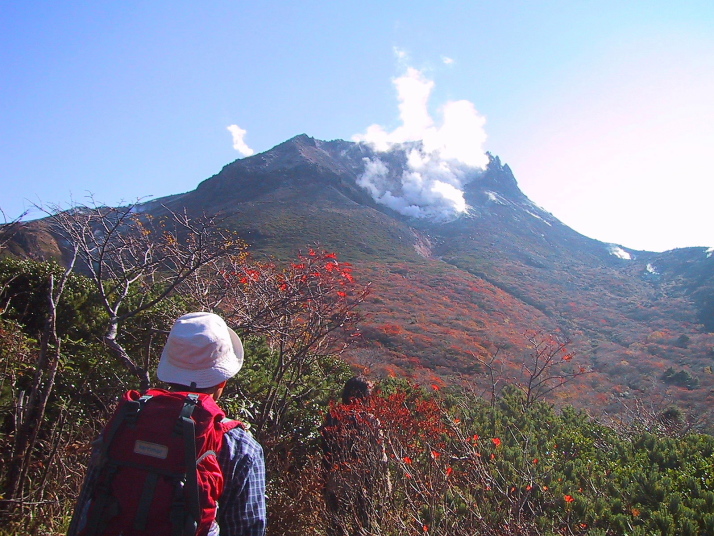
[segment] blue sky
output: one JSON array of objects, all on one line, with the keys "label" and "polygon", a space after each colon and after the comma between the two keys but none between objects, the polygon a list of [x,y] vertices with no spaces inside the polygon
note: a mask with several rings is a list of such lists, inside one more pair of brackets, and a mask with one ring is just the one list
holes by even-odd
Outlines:
[{"label": "blue sky", "polygon": [[180,1],[0,1],[0,206],[10,218],[36,203],[83,201],[88,192],[107,204],[188,191],[242,154],[234,148],[229,125],[243,130],[245,146],[260,153],[301,132],[320,139],[352,139],[374,125],[393,135],[403,125],[397,83],[409,75],[431,86],[425,110],[438,126],[449,103],[466,101],[484,122],[485,139],[476,139],[474,151],[491,151],[511,166],[524,194],[577,231],[599,240],[654,251],[690,246],[714,246],[709,204],[714,192],[714,4],[710,1],[448,1],[214,1],[206,3]]}]

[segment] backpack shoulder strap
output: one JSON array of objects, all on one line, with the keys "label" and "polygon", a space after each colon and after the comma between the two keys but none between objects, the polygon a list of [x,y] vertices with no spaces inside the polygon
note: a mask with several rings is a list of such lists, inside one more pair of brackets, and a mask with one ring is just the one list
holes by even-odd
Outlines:
[{"label": "backpack shoulder strap", "polygon": [[188,515],[179,507],[173,509],[171,516],[174,527],[174,535],[189,534],[195,534],[201,516],[196,465],[197,456],[196,449],[195,424],[191,416],[199,398],[198,394],[190,393],[186,396],[177,424],[184,439],[184,443],[186,474],[186,487]]},{"label": "backpack shoulder strap", "polygon": [[152,395],[143,395],[137,400],[129,398],[123,402],[109,425],[102,435],[101,455],[103,455],[107,453],[115,435],[119,428],[126,422],[130,424],[135,423],[140,412],[148,401],[152,398]]},{"label": "backpack shoulder strap", "polygon": [[240,428],[246,431],[248,428],[246,424],[238,420],[236,420],[225,417],[220,422],[221,429],[223,433],[225,433],[231,430],[236,428]]}]

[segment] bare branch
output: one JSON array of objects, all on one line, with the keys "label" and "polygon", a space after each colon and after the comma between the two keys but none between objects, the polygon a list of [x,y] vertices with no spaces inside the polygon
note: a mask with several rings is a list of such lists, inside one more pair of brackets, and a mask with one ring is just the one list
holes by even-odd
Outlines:
[{"label": "bare branch", "polygon": [[576,369],[568,366],[575,355],[569,351],[568,346],[571,341],[539,332],[533,332],[524,334],[532,350],[528,358],[521,363],[520,378],[516,380],[516,384],[523,392],[525,396],[524,404],[526,408],[531,406],[535,402],[544,398],[553,391],[563,386],[574,378],[592,372],[584,367]]},{"label": "bare branch", "polygon": [[0,252],[6,247],[8,242],[11,240],[22,224],[22,219],[26,216],[28,211],[24,211],[21,215],[9,221],[4,211],[0,207],[0,216],[3,222],[0,226]]},{"label": "bare branch", "polygon": [[166,215],[159,218],[143,213],[138,202],[124,207],[115,208],[97,205],[90,197],[90,205],[77,205],[66,211],[54,206],[49,212],[55,232],[76,251],[79,262],[77,268],[88,275],[93,282],[109,320],[105,335],[105,341],[112,354],[148,388],[148,371],[138,365],[119,343],[120,326],[129,319],[152,308],[174,293],[179,285],[205,268],[214,267],[219,259],[240,255],[247,245],[233,234],[219,228],[214,217],[204,216],[192,219],[186,212],[178,213],[164,207]]}]

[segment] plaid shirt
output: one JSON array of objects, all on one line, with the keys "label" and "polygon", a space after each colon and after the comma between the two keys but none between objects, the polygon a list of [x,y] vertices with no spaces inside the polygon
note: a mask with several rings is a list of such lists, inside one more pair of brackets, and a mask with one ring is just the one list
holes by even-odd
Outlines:
[{"label": "plaid shirt", "polygon": [[218,521],[221,536],[264,536],[266,523],[265,488],[265,468],[262,448],[250,434],[241,428],[235,428],[224,435],[223,445],[217,457],[224,476],[224,490],[219,502]]}]

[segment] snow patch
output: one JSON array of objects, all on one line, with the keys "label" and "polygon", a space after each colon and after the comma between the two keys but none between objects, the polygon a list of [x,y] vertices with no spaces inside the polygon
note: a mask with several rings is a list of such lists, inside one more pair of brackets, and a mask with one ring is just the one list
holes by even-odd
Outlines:
[{"label": "snow patch", "polygon": [[615,245],[609,245],[609,253],[621,259],[626,260],[630,260],[632,259],[631,255],[620,247]]},{"label": "snow patch", "polygon": [[540,216],[530,211],[526,210],[527,213],[535,218],[536,218],[542,221],[547,224],[547,225],[552,226],[552,224]]},{"label": "snow patch", "polygon": [[646,271],[651,274],[658,275],[659,275],[659,273],[654,266],[650,263],[648,263],[646,267]]},{"label": "snow patch", "polygon": [[500,204],[505,205],[507,204],[498,194],[492,191],[485,191],[485,193],[490,201]]},{"label": "snow patch", "polygon": [[706,249],[707,258],[710,258],[714,253],[714,247],[713,247]]}]

